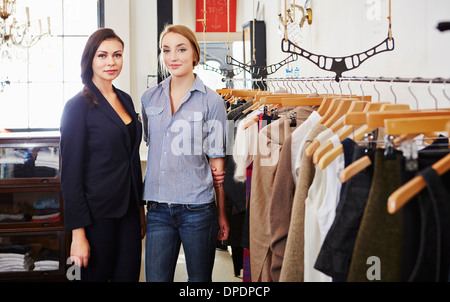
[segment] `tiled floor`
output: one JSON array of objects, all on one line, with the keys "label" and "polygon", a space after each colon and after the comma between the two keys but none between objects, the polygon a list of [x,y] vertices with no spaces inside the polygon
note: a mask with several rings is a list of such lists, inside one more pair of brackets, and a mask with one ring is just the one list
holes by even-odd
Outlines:
[{"label": "tiled floor", "polygon": [[[240,276],[235,278],[232,259],[230,252],[225,250],[217,249],[216,250],[215,264],[213,271],[213,282],[242,282],[242,271]],[[174,282],[187,282],[187,275],[186,271],[184,254],[182,248],[181,248],[177,264],[175,273]],[[144,261],[142,261],[141,270],[141,274],[140,281],[145,283],[145,268]],[[144,259],[145,254],[143,249],[142,259]],[[142,245],[145,246],[145,238]]]}]

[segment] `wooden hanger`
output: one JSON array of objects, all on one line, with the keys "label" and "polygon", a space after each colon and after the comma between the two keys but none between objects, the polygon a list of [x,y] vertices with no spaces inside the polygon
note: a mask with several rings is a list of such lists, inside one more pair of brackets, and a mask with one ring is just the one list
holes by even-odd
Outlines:
[{"label": "wooden hanger", "polygon": [[253,98],[253,104],[248,108],[242,111],[243,115],[244,114],[252,110],[256,110],[261,105],[260,102],[261,97],[269,95],[273,94],[272,93],[267,91],[259,91]]},{"label": "wooden hanger", "polygon": [[[338,98],[333,98],[325,100],[324,104],[327,104],[327,109],[325,113],[322,113],[325,106],[320,106],[317,112],[323,117],[319,120],[318,124],[323,124],[329,128],[336,123],[337,120],[345,114],[349,112],[358,112],[357,108],[353,108],[350,111],[350,106],[354,103],[349,101],[354,101],[371,102],[371,96],[345,96]],[[320,145],[320,143],[318,140],[314,140],[307,148],[305,151],[305,156],[311,157]],[[331,129],[334,133],[343,127],[343,123],[341,122]],[[355,104],[354,106],[360,106]]]},{"label": "wooden hanger", "polygon": [[[331,100],[326,112],[322,115],[321,119],[319,120],[317,124],[324,124],[325,121],[332,116],[332,115],[337,109],[339,105],[339,101],[343,98],[337,97],[336,97],[332,99]],[[320,110],[320,107],[319,108]]]},{"label": "wooden hanger", "polygon": [[413,134],[417,134],[436,131],[441,131],[446,130],[446,125],[449,120],[450,122],[450,112],[443,112],[442,115],[435,116],[421,117],[399,118],[386,119],[384,122],[384,126],[388,135]]},{"label": "wooden hanger", "polygon": [[[270,105],[277,105],[277,109],[281,107],[281,99],[287,97],[294,96],[293,94],[287,93],[273,94],[269,92],[267,93],[256,94],[254,101],[256,102],[250,107],[243,111],[244,114],[250,110],[254,110],[258,108],[263,104]],[[250,120],[245,123],[243,127],[244,130],[248,129],[251,126],[259,121],[261,119],[257,116]]]},{"label": "wooden hanger", "polygon": [[[330,127],[330,129],[333,133],[337,133],[339,130],[339,141],[341,141],[348,137],[354,130],[354,125],[360,126],[364,123],[362,121],[361,124],[356,124],[348,125],[344,128],[347,115],[353,113],[362,112],[362,114],[370,110],[375,110],[381,106],[372,106],[371,107],[372,103],[365,102],[361,101],[356,101],[351,105],[355,105],[350,108],[348,113],[346,113],[344,117]],[[324,154],[333,149],[333,145],[331,141],[329,141],[322,145],[321,146],[319,140],[315,140],[305,149],[305,156],[313,156],[313,163],[317,164]],[[315,145],[311,147],[312,144],[316,144]],[[377,102],[373,104],[378,104]]]},{"label": "wooden hanger", "polygon": [[[450,109],[433,109],[431,110],[412,110],[400,111],[381,113],[373,113],[368,116],[367,121],[369,126],[378,127],[385,126],[385,122],[394,118],[415,118],[413,117],[422,118],[436,116],[444,116],[450,114]],[[428,131],[426,127],[431,130],[434,126],[429,123],[426,124],[425,127],[419,126],[420,130],[417,127],[422,124],[420,122],[415,125],[411,125],[411,127],[416,127],[417,132],[409,132],[413,128],[407,129],[402,133],[394,135],[400,135],[393,141],[397,144],[403,141],[416,136],[419,134],[424,134],[425,137],[434,138],[438,136],[437,132],[432,131]],[[433,141],[433,139],[428,139],[427,142],[431,144]]]},{"label": "wooden hanger", "polygon": [[[318,97],[310,97],[310,95],[300,94],[279,94],[275,95],[271,95],[261,96],[260,99],[260,104],[274,105],[278,108],[285,107],[312,106],[317,106],[321,105],[324,99],[324,96]],[[249,121],[244,125],[244,130],[248,128],[255,123],[259,121],[259,117],[255,117]]]},{"label": "wooden hanger", "polygon": [[341,172],[340,179],[341,183],[344,183],[357,174],[372,164],[372,162],[369,156],[363,156],[349,165]]},{"label": "wooden hanger", "polygon": [[231,93],[231,89],[225,88],[221,88],[223,89],[216,89],[216,91],[218,94],[225,95],[229,93]]},{"label": "wooden hanger", "polygon": [[262,91],[258,90],[234,90],[234,88],[231,92],[232,95],[236,97],[254,97]]},{"label": "wooden hanger", "polygon": [[[345,116],[344,122],[347,126],[339,135],[340,141],[342,141],[352,133],[353,126],[360,126],[366,123],[367,117],[367,112],[379,112],[383,105],[389,103],[369,103],[368,105],[362,113],[350,113]],[[344,183],[364,169],[371,165],[371,159],[367,156],[365,156],[348,165],[341,173],[340,178],[340,182]],[[330,142],[330,148],[326,151],[332,150],[332,145]]]},{"label": "wooden hanger", "polygon": [[222,98],[226,101],[227,101],[232,97],[231,93],[231,89],[216,89],[216,92],[219,93]]},{"label": "wooden hanger", "polygon": [[371,96],[363,96],[365,97],[359,96],[355,96],[344,95],[340,96],[327,96],[324,100],[324,101],[317,110],[317,114],[318,113],[322,116],[326,113],[331,104],[333,99],[338,98],[357,98],[360,100],[366,101],[369,102],[371,101]]},{"label": "wooden hanger", "polygon": [[[388,201],[387,207],[390,214],[394,214],[410,200],[422,190],[426,187],[425,181],[420,174],[412,179],[395,191],[389,196]],[[440,176],[447,172],[450,168],[450,154],[447,154],[446,156],[435,163],[431,166],[436,172]]]},{"label": "wooden hanger", "polygon": [[[379,127],[385,125],[385,121],[398,118],[421,118],[437,116],[444,116],[450,114],[450,109],[431,109],[429,110],[399,110],[391,111],[375,112],[371,112],[367,114],[367,124],[371,127]],[[393,128],[401,133],[392,135],[397,135],[401,134],[412,133],[406,128],[404,132],[400,132],[404,129],[398,128]],[[433,128],[433,124],[427,123],[427,127]],[[416,133],[422,133],[425,131],[423,130]],[[421,125],[420,121],[418,125]]]},{"label": "wooden hanger", "polygon": [[233,95],[232,94],[230,98],[225,101],[227,101],[231,104],[235,104],[237,102],[238,98]]},{"label": "wooden hanger", "polygon": [[[243,111],[244,114],[252,110],[255,110],[260,107],[262,103],[261,100],[263,98],[268,96],[272,96],[274,95],[270,92],[266,91],[262,91],[260,92],[254,96],[253,100],[253,104],[248,108]],[[284,96],[289,96],[292,94],[281,94]],[[274,104],[267,101],[264,101],[268,104]]]},{"label": "wooden hanger", "polygon": [[216,89],[216,92],[219,94],[228,95],[238,97],[253,97],[259,93],[261,93],[261,90],[259,89],[235,89],[224,88],[220,89]]},{"label": "wooden hanger", "polygon": [[344,123],[345,125],[354,126],[360,126],[366,124],[367,120],[367,112],[377,112],[381,110],[383,104],[389,104],[391,103],[383,102],[374,102],[376,103],[369,102],[368,104],[362,112],[350,112],[345,115],[344,119]]},{"label": "wooden hanger", "polygon": [[334,113],[328,119],[324,121],[324,126],[328,127],[326,128],[331,128],[331,126],[343,116],[344,116],[346,112],[348,112],[350,108],[354,101],[357,101],[357,99],[342,99],[339,103],[339,105]]},{"label": "wooden hanger", "polygon": [[[403,134],[412,133],[417,131],[417,126],[412,126],[413,123],[419,123],[421,126],[433,131],[447,131],[448,134],[450,130],[450,115],[447,117],[428,117],[419,119],[415,118],[408,118],[391,120],[390,122],[386,121],[386,125],[390,127],[386,130],[389,135],[399,133],[401,129]],[[387,206],[389,214],[394,214],[400,209],[412,198],[416,195],[423,189],[426,187],[425,181],[421,175],[418,175],[412,179],[391,194],[388,200]],[[450,154],[448,154],[431,166],[436,172],[440,176],[450,170]]]},{"label": "wooden hanger", "polygon": [[322,116],[326,113],[332,102],[332,100],[336,97],[325,97],[323,101],[316,112],[320,114],[320,116]]},{"label": "wooden hanger", "polygon": [[295,97],[307,97],[307,95],[303,94],[299,95],[293,94],[287,94],[284,93],[280,94],[260,95],[259,100],[260,104],[280,104],[281,106],[282,99],[286,98]]},{"label": "wooden hanger", "polygon": [[[329,164],[341,154],[343,153],[343,148],[342,144],[340,144],[322,156],[318,161],[318,167],[322,170],[326,168]],[[359,141],[363,139],[366,133],[372,132],[379,127],[383,125],[376,127],[370,127],[366,124],[359,129],[351,138],[355,141]],[[380,111],[386,111],[401,110],[409,107],[409,105],[397,104],[383,104],[380,109]],[[371,112],[366,113],[368,116]]]},{"label": "wooden hanger", "polygon": [[[442,116],[416,117],[407,117],[407,112],[399,112],[399,115],[406,115],[406,118],[387,119],[383,121],[376,119],[372,120],[372,125],[377,126],[382,122],[388,135],[413,134],[416,136],[425,130],[436,129],[445,129],[447,123],[450,119],[450,115],[443,109]],[[340,179],[342,183],[344,183],[364,169],[371,165],[372,162],[368,156],[364,156],[348,166],[341,172]],[[415,116],[418,112],[410,112],[411,116]],[[377,120],[379,124],[373,124]],[[395,116],[394,114],[389,116]],[[387,117],[388,112],[386,112]]]},{"label": "wooden hanger", "polygon": [[[347,111],[343,114],[345,115],[352,112],[359,112],[363,111],[365,107],[368,103],[363,101],[356,101],[356,100],[351,102],[350,106]],[[320,146],[321,148],[319,140],[315,139],[305,150],[304,152],[305,156],[309,157],[313,156],[316,151]],[[338,120],[329,127],[330,129],[333,133],[337,133],[341,128],[345,126],[344,123],[344,119],[339,119],[338,117]],[[328,143],[332,146],[332,142],[327,142],[328,145]],[[332,120],[332,116],[328,121]],[[339,107],[336,111],[337,112],[339,111]],[[341,109],[345,109],[342,106]]]},{"label": "wooden hanger", "polygon": [[285,98],[281,98],[281,105],[284,107],[290,107],[309,106],[320,106],[324,101],[325,97],[287,97]]},{"label": "wooden hanger", "polygon": [[[344,99],[340,97],[334,97],[336,98],[332,98],[326,112],[325,112],[317,123],[317,124],[321,124],[323,125],[333,114],[337,109],[339,106],[339,102]],[[320,107],[319,108],[320,110]]]}]

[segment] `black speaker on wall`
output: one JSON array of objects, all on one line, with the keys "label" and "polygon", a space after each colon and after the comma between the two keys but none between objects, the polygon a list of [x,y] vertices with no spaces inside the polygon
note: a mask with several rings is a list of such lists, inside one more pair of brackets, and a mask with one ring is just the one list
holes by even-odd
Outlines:
[{"label": "black speaker on wall", "polygon": [[[159,44],[160,34],[163,30],[165,25],[168,24],[172,24],[173,22],[173,1],[171,0],[157,0],[157,24],[158,32],[157,36],[158,54],[158,59],[159,57],[160,53]],[[160,70],[161,70],[160,61],[158,60],[158,83],[159,83],[165,78],[161,75]]]},{"label": "black speaker on wall", "polygon": [[[267,66],[266,53],[266,30],[264,21],[254,21],[252,20],[242,25],[244,47],[244,63],[253,66],[265,67]],[[262,71],[261,70],[260,74],[251,74],[251,79],[263,79],[267,77],[267,74]],[[265,84],[261,81],[253,82],[253,89],[261,88]],[[255,26],[254,30],[253,28],[254,24]]]}]

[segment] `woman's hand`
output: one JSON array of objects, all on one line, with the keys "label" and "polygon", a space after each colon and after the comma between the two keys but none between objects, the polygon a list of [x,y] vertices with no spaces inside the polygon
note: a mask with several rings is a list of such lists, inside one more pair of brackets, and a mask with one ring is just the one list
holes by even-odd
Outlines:
[{"label": "woman's hand", "polygon": [[219,211],[218,220],[219,224],[219,228],[220,226],[217,238],[217,240],[223,241],[227,240],[229,235],[230,229],[227,218],[226,217],[224,213],[222,215]]},{"label": "woman's hand", "polygon": [[84,228],[80,228],[72,231],[72,241],[70,253],[72,263],[80,267],[87,267],[90,256],[90,246],[88,241],[86,237]]},{"label": "woman's hand", "polygon": [[140,209],[140,216],[141,234],[141,239],[143,239],[145,237],[146,233],[146,225],[145,211],[144,206],[141,206]]},{"label": "woman's hand", "polygon": [[214,187],[220,187],[224,181],[225,177],[225,172],[224,170],[220,171],[218,171],[218,169],[211,165],[212,177],[213,175],[213,181]]}]

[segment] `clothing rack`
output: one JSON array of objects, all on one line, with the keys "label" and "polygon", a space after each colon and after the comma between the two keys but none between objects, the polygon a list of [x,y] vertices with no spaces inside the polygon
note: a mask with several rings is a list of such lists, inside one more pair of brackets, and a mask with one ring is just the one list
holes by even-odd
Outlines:
[{"label": "clothing rack", "polygon": [[[334,77],[303,77],[281,78],[268,78],[261,80],[264,82],[281,81],[330,81],[338,83],[342,81],[351,81],[380,82],[403,83],[419,83],[438,84],[436,83],[450,84],[450,78],[445,79],[441,77],[431,78],[413,77],[415,78],[391,77],[366,77],[368,76],[362,77],[355,76],[351,77],[344,77],[346,76],[338,78],[341,80],[337,82]],[[224,77],[223,82],[258,82],[262,79],[229,78],[225,79]]]},{"label": "clothing rack", "polygon": [[[303,77],[281,78],[267,78],[262,80],[258,80],[257,85],[259,90],[275,93],[286,93],[303,94],[305,93],[327,95],[325,96],[343,95],[343,91],[348,91],[350,96],[355,95],[349,84],[359,84],[361,95],[368,94],[366,89],[363,89],[363,83],[370,83],[378,96],[376,99],[380,102],[380,89],[379,83],[389,83],[389,88],[390,92],[393,97],[393,103],[397,103],[397,95],[393,88],[393,83],[400,84],[407,84],[409,92],[408,99],[412,96],[415,101],[415,105],[418,110],[419,104],[418,98],[411,88],[412,84],[416,87],[427,83],[428,95],[434,99],[435,109],[442,107],[446,108],[450,103],[450,96],[446,92],[447,84],[450,84],[450,78],[437,77],[433,78],[413,77],[415,78],[399,77],[371,77],[365,76],[363,77],[353,76],[351,77],[342,77],[337,81],[332,77]],[[254,79],[236,78],[238,79],[224,79],[229,87],[245,89],[248,87],[247,82],[253,87]],[[442,84],[442,101],[439,101],[440,105],[438,107],[438,100],[431,90],[437,84]],[[321,91],[324,92],[319,93],[319,86]],[[236,83],[244,83],[241,85]]]},{"label": "clothing rack", "polygon": [[[437,189],[448,187],[449,175],[443,176],[442,180],[429,171],[430,167],[442,175],[440,167],[449,170],[448,137],[441,133],[450,129],[450,99],[446,90],[449,78],[353,77],[330,77],[267,78],[261,81],[268,89],[223,89],[237,99],[245,99],[252,93],[251,106],[240,109],[250,101],[231,108],[228,119],[235,124],[231,170],[226,171],[234,180],[224,185],[225,191],[234,194],[241,184],[240,198],[232,199],[248,218],[248,225],[243,223],[244,263],[250,263],[244,270],[244,280],[283,282],[316,281],[367,281],[366,251],[383,259],[383,281],[419,280],[437,280],[436,276],[421,271],[413,275],[410,270],[423,264],[413,243],[403,250],[397,243],[401,242],[403,234],[424,240],[431,237],[428,233],[423,239],[414,226],[422,222],[413,214],[420,210],[417,200],[409,203],[408,210],[413,206],[414,212],[402,212],[409,217],[406,227],[395,213],[407,200],[419,198],[418,193],[425,187],[424,182],[404,182],[420,171],[427,171],[428,183],[435,184]],[[448,278],[448,264],[436,267],[441,279]],[[427,101],[433,97],[437,108],[418,108],[433,105]],[[233,84],[245,83],[247,79],[237,79]],[[423,190],[420,198],[432,198]],[[417,106],[410,106],[412,95]],[[436,94],[433,90],[442,88],[442,93]],[[441,225],[441,230],[448,230],[448,225]],[[439,261],[431,257],[423,261]],[[261,142],[265,149],[258,152]],[[420,149],[415,142],[422,142]],[[428,170],[421,169],[427,164]],[[446,250],[441,255],[449,255]]]},{"label": "clothing rack", "polygon": [[441,77],[432,78],[428,78],[416,77],[412,78],[390,77],[359,77],[353,76],[355,77],[342,77],[339,79],[346,81],[353,81],[351,80],[358,81],[383,82],[406,83],[443,83],[445,84],[450,83],[450,78],[446,79]]}]

